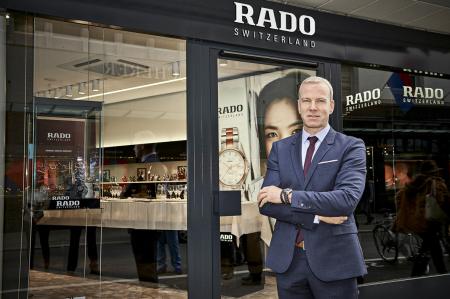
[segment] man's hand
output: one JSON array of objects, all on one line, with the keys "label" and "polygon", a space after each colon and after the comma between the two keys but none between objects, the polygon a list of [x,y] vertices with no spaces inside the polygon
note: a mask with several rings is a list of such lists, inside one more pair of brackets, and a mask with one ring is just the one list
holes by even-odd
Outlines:
[{"label": "man's hand", "polygon": [[322,223],[323,222],[330,224],[341,224],[349,218],[346,216],[338,216],[334,217],[320,216],[319,214],[319,219]]},{"label": "man's hand", "polygon": [[268,202],[273,203],[282,203],[280,197],[280,196],[282,189],[275,186],[268,186],[261,189],[258,195],[258,199],[259,207],[261,207],[266,203]]}]

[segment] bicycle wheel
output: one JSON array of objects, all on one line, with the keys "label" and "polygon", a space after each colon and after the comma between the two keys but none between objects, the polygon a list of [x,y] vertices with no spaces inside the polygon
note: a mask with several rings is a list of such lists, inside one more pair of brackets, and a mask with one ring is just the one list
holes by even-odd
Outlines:
[{"label": "bicycle wheel", "polygon": [[377,251],[381,258],[387,262],[392,263],[396,263],[398,256],[398,241],[394,233],[392,233],[389,229],[382,225],[376,225],[373,230],[373,236],[375,244]]}]

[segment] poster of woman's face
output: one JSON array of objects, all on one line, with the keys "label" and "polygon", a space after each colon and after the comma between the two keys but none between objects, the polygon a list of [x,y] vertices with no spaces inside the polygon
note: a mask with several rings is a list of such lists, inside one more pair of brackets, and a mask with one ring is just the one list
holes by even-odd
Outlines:
[{"label": "poster of woman's face", "polygon": [[260,150],[268,157],[273,143],[277,141],[293,135],[299,132],[302,128],[302,121],[298,109],[297,101],[298,97],[298,91],[297,87],[308,75],[303,73],[294,71],[268,82],[261,90],[258,97],[257,106],[260,134],[260,138],[264,140],[261,143],[264,148]]},{"label": "poster of woman's face", "polygon": [[[302,123],[297,104],[298,94],[298,85],[305,79],[315,73],[311,71],[305,71],[297,69],[287,69],[273,68],[274,71],[248,73],[238,78],[234,77],[219,81],[219,132],[224,129],[237,128],[232,132],[238,132],[233,140],[233,147],[242,152],[248,164],[248,174],[243,183],[243,189],[249,191],[248,200],[255,200],[257,192],[265,174],[265,162],[272,148],[273,143],[282,139],[293,135],[301,131]],[[224,140],[219,140],[219,150],[223,150]],[[245,65],[250,69],[252,66]]]}]

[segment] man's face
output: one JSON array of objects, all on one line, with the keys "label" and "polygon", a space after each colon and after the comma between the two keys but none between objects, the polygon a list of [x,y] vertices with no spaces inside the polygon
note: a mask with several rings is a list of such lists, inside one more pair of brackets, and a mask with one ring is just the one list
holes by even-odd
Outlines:
[{"label": "man's face", "polygon": [[266,153],[268,156],[272,147],[273,142],[290,136],[301,130],[301,119],[298,113],[295,103],[289,99],[284,99],[282,100],[273,102],[266,108],[264,120],[264,130]]},{"label": "man's face", "polygon": [[330,97],[330,91],[326,85],[321,83],[309,83],[301,86],[299,92],[300,98],[298,102],[298,109],[302,119],[304,128],[309,134],[315,134],[327,126],[329,119],[329,115],[334,111],[334,101]]}]

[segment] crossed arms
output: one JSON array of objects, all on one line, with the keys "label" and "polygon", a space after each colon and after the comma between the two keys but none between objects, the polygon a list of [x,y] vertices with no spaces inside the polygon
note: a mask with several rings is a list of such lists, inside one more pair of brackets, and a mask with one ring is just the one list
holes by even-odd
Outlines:
[{"label": "crossed arms", "polygon": [[352,214],[358,203],[364,189],[366,170],[365,147],[362,141],[355,139],[351,139],[352,144],[348,145],[342,157],[341,164],[336,176],[332,190],[314,191],[294,190],[290,199],[290,204],[282,204],[280,198],[281,189],[280,172],[278,158],[278,143],[274,143],[268,160],[267,171],[263,186],[258,196],[261,214],[274,218],[278,220],[296,225],[300,225],[307,229],[312,229],[314,225],[313,221],[315,216],[320,214],[319,219],[327,223],[339,224],[346,220],[348,215]]}]

